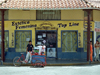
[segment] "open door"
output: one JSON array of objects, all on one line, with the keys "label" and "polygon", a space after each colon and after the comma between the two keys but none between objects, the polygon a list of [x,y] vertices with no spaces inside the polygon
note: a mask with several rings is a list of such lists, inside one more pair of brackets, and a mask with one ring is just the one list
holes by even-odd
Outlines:
[{"label": "open door", "polygon": [[36,44],[44,44],[46,47],[46,57],[51,58],[56,58],[56,55],[57,51],[56,53],[57,49],[57,32],[55,31],[36,31]]}]

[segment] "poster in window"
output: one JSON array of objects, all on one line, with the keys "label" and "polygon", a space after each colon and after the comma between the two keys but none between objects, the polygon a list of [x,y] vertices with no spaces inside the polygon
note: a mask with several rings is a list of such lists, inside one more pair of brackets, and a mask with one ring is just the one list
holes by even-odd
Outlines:
[{"label": "poster in window", "polygon": [[42,43],[41,42],[37,42],[37,44],[41,45]]},{"label": "poster in window", "polygon": [[46,33],[43,33],[43,37],[46,37]]},{"label": "poster in window", "polygon": [[47,57],[56,57],[56,48],[47,48]]},{"label": "poster in window", "polygon": [[42,38],[42,36],[40,35],[38,35],[38,38]]}]

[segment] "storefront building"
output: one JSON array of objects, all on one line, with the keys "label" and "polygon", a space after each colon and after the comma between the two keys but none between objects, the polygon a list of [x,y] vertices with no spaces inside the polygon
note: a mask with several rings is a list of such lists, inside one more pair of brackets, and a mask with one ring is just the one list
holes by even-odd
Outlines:
[{"label": "storefront building", "polygon": [[[32,44],[35,46],[37,44],[45,44],[46,46],[46,56],[48,59],[52,59],[52,58],[56,60],[58,59],[75,60],[86,60],[87,58],[87,12],[82,9],[74,9],[66,10],[62,9],[57,10],[52,9],[48,10],[49,9],[41,10],[36,9],[38,10],[19,9],[21,10],[14,9],[10,9],[5,11],[5,19],[4,23],[5,31],[5,59],[9,59],[11,60],[16,56],[20,56],[20,52],[24,52],[26,56],[26,48],[29,40],[32,40]],[[91,25],[90,29],[91,29],[90,37],[94,44],[95,23],[94,21],[98,18],[92,17],[99,12],[100,12],[99,10],[92,10],[90,14],[92,15],[90,17],[91,21]],[[52,49],[53,53],[53,56],[50,56],[49,53],[49,49]],[[87,7],[85,8],[88,8],[88,6],[86,5]],[[98,15],[100,15],[99,13]],[[0,33],[1,35],[1,31]],[[1,46],[0,48],[1,50]],[[99,19],[100,21],[100,18]]]},{"label": "storefront building", "polygon": [[[29,40],[32,40],[32,44],[34,45],[43,43],[44,40],[47,42],[45,43],[47,47],[46,48],[46,52],[48,53],[49,49],[52,48],[55,54],[54,54],[53,58],[64,59],[86,59],[87,44],[86,36],[87,38],[87,30],[86,32],[87,25],[87,21],[81,21],[77,19],[76,20],[78,21],[70,20],[71,21],[65,20],[50,20],[46,21],[40,20],[32,20],[34,21],[28,20],[22,20],[16,21],[18,20],[13,20],[5,21],[5,52],[7,52],[6,57],[6,58],[10,58],[13,59],[16,55],[17,54],[21,54],[18,52],[26,52],[26,47],[28,43]],[[81,15],[84,16],[84,11],[82,10],[69,10],[68,12],[70,13],[74,11],[79,12],[80,12]],[[93,34],[94,30],[94,22],[91,21],[91,31]],[[21,11],[24,12],[21,10],[18,11],[14,10],[9,10],[10,13],[14,16],[12,12],[16,11],[17,12]],[[59,11],[62,13],[61,16],[63,18],[64,18],[63,14],[68,11]],[[73,17],[81,17],[80,20],[83,17],[77,15]],[[92,35],[93,35],[92,33],[91,37],[92,39]],[[16,15],[18,15],[17,14],[13,13]],[[20,15],[19,17],[20,20]],[[12,17],[15,18],[17,17]],[[49,57],[48,55],[46,56]],[[34,12],[36,12],[35,10]],[[53,14],[53,11],[52,12]],[[18,14],[19,15],[21,14]]]}]

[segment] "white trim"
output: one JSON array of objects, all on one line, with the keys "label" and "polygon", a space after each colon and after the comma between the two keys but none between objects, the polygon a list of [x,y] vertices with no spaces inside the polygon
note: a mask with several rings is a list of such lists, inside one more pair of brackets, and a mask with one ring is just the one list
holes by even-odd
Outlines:
[{"label": "white trim", "polygon": [[13,9],[16,10],[14,9],[21,10],[70,10],[83,9],[95,9],[100,10],[100,8],[95,8],[89,7],[91,8],[49,8],[51,9],[45,8],[0,8],[1,9]]}]

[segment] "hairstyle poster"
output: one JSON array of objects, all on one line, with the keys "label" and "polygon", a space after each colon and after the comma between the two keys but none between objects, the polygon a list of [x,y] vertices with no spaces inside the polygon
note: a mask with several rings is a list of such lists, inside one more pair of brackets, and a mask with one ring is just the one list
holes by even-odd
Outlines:
[{"label": "hairstyle poster", "polygon": [[47,57],[56,57],[56,48],[47,48]]}]

